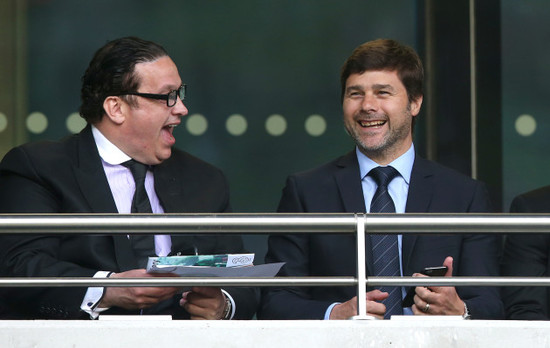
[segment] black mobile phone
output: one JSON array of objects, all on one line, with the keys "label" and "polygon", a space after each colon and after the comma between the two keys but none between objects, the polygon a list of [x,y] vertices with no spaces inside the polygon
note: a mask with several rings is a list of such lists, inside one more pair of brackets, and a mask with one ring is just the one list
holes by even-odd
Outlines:
[{"label": "black mobile phone", "polygon": [[[426,267],[419,273],[429,276],[444,276],[447,271],[448,268],[445,266],[436,266],[432,267]],[[411,287],[408,291],[405,297],[402,302],[402,307],[411,307],[414,303],[415,287]]]},{"label": "black mobile phone", "polygon": [[427,267],[423,269],[421,273],[428,276],[444,276],[446,273],[448,269],[447,266],[436,266],[434,267]]}]

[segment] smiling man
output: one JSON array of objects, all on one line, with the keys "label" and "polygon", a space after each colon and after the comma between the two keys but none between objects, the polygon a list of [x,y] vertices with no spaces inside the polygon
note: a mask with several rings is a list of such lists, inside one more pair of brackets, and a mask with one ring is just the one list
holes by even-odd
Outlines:
[{"label": "smiling man", "polygon": [[[26,144],[10,151],[0,163],[0,213],[214,213],[230,211],[228,183],[220,170],[176,148],[173,130],[189,112],[184,104],[186,89],[174,63],[163,48],[155,43],[132,37],[126,37],[109,42],[97,51],[83,77],[81,115],[89,123],[82,132],[58,142],[42,142]],[[143,236],[118,234],[99,236],[78,235],[0,236],[1,275],[12,277],[152,277],[144,269],[148,257],[178,254],[207,254],[244,252],[241,238],[233,235],[157,235]],[[52,288],[5,289],[3,296],[5,311],[2,317],[32,319],[97,318],[99,314],[169,314],[176,318],[207,319],[245,319],[253,316],[257,303],[256,289],[196,287],[182,296],[179,289],[171,287]]]},{"label": "smiling man", "polygon": [[[344,125],[357,147],[349,153],[316,169],[292,175],[288,179],[278,208],[279,212],[336,213],[419,213],[423,212],[444,213],[490,212],[490,202],[484,185],[459,173],[417,156],[414,149],[412,132],[415,120],[420,110],[423,98],[423,68],[419,57],[412,49],[393,40],[375,40],[358,46],[342,67],[341,80]],[[367,275],[385,276],[416,275],[427,267],[446,266],[445,275],[482,276],[498,274],[499,239],[491,235],[407,235],[368,235],[366,243]],[[388,318],[392,315],[412,314],[417,315],[457,315],[465,318],[488,319],[503,318],[503,309],[497,288],[463,287],[415,287],[412,307],[403,308],[403,299],[408,289],[400,287],[385,287],[381,289],[369,289],[366,295],[368,314],[378,318]],[[356,254],[355,235],[279,235],[270,236],[266,262],[286,262],[279,275],[284,276],[356,276]],[[264,319],[346,319],[357,314],[356,287],[296,287],[292,288],[265,288],[258,317]]]}]

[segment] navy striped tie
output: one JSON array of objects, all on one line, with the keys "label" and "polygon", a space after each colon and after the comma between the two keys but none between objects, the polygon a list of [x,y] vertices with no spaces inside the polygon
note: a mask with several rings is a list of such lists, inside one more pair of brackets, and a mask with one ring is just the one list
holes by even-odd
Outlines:
[{"label": "navy striped tie", "polygon": [[[370,235],[372,246],[374,265],[374,276],[400,276],[400,267],[397,235]],[[395,205],[388,191],[388,186],[392,179],[399,175],[398,171],[389,165],[388,167],[377,167],[371,170],[368,175],[372,177],[378,186],[371,202],[370,213],[395,213]],[[394,315],[402,315],[402,294],[401,287],[381,287],[380,290],[389,293],[389,297],[382,302],[386,305],[386,312],[383,318],[387,319]]]}]

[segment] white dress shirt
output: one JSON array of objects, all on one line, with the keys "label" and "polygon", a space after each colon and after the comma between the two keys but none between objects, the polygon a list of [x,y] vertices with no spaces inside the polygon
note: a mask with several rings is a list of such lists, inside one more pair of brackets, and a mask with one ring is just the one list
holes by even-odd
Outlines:
[{"label": "white dress shirt", "polygon": [[[92,132],[102,163],[118,212],[122,214],[127,214],[131,213],[131,209],[132,201],[135,190],[135,184],[133,176],[129,168],[122,165],[122,163],[132,159],[107,139],[96,127],[92,126]],[[98,317],[99,313],[109,308],[98,308],[97,306],[103,295],[104,287],[89,287],[81,304],[81,309],[89,314],[94,319]],[[164,213],[164,211],[154,189],[154,179],[152,171],[148,170],[146,174],[145,185],[146,191],[150,201],[153,213]],[[171,239],[169,235],[154,235],[156,256],[167,256],[171,250]],[[112,272],[104,271],[98,271],[93,277],[106,277]]]}]

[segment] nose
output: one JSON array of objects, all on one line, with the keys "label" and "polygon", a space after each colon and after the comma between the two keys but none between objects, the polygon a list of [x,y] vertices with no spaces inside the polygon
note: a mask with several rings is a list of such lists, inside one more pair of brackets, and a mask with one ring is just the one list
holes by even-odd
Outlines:
[{"label": "nose", "polygon": [[368,113],[372,112],[376,112],[378,109],[378,101],[376,97],[373,93],[366,93],[362,101],[362,110]]},{"label": "nose", "polygon": [[178,116],[183,117],[187,115],[188,114],[188,110],[179,96],[178,95],[176,103],[172,108],[172,113]]}]

